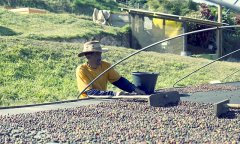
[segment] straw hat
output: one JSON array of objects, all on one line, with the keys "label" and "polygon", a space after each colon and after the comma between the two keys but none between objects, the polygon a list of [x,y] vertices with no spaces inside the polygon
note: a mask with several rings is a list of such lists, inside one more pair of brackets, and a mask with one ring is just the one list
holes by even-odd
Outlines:
[{"label": "straw hat", "polygon": [[83,51],[78,54],[78,57],[81,57],[85,55],[85,53],[92,52],[104,52],[108,50],[109,49],[103,48],[102,48],[99,42],[100,41],[88,41],[90,42],[86,42],[84,45]]}]

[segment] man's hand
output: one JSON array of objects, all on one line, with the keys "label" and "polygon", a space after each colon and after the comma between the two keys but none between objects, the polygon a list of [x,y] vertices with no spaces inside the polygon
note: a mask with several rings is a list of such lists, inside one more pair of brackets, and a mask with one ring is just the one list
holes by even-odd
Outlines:
[{"label": "man's hand", "polygon": [[125,91],[116,92],[116,95],[114,96],[127,95],[133,95],[135,93],[138,95],[146,95],[146,93],[142,90],[136,87],[132,94],[131,93],[123,92]]},{"label": "man's hand", "polygon": [[128,94],[126,92],[122,91],[118,92],[116,92],[116,96],[124,95]]},{"label": "man's hand", "polygon": [[146,95],[146,93],[142,90],[136,87],[134,91],[136,94],[141,95]]}]

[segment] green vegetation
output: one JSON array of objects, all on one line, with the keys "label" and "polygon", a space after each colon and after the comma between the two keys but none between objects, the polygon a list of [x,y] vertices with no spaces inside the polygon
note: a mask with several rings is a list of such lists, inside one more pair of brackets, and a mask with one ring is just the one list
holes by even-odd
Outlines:
[{"label": "green vegetation", "polygon": [[[80,64],[84,62],[84,59],[79,59],[76,54],[82,49],[83,43],[68,43],[32,40],[28,39],[8,38],[1,38],[0,41],[0,92],[0,105],[4,106],[48,102],[70,99],[75,99],[78,94],[75,77],[75,68]],[[160,72],[157,85],[157,89],[167,87],[171,87],[179,78],[184,76],[203,65],[209,62],[209,60],[197,58],[184,57],[168,54],[160,54],[152,52],[142,52],[117,66],[116,68],[120,73],[131,81],[132,81],[131,72],[138,71]],[[222,80],[226,76],[236,70],[240,65],[239,63],[222,62],[218,62],[202,70],[190,77],[179,83],[179,86],[193,85],[197,84],[206,83],[213,80]],[[134,52],[135,50],[119,47],[109,47],[110,51],[103,55],[104,59],[112,63],[116,62],[129,54]],[[225,81],[239,81],[240,79],[237,74]],[[109,89],[116,90],[112,85],[109,85]]]},{"label": "green vegetation", "polygon": [[[67,41],[72,39],[85,38],[90,38],[97,35],[109,35],[116,36],[122,33],[125,33],[129,30],[125,28],[127,27],[119,28],[115,27],[105,26],[98,25],[92,22],[90,17],[83,15],[78,16],[73,14],[56,14],[52,13],[46,14],[35,14],[27,15],[10,12],[6,10],[0,9],[0,35],[11,35],[19,35],[19,37],[23,37],[28,38],[42,40],[63,40]],[[5,29],[9,29],[11,30],[3,30]],[[2,31],[7,31],[3,33]]]},{"label": "green vegetation", "polygon": [[0,86],[1,84],[0,92],[1,94],[0,99],[1,105],[13,105],[27,103],[40,103],[46,101],[53,101],[63,99],[73,98],[74,92],[76,93],[74,75],[74,70],[77,63],[76,53],[79,46],[79,44],[70,44],[50,42],[46,42],[34,41],[26,39],[12,39],[2,38],[0,44],[0,48],[1,72]]},{"label": "green vegetation", "polygon": [[[59,42],[80,38],[89,38],[100,35],[109,35],[116,36],[128,32],[128,27],[119,28],[106,26],[101,26],[93,23],[90,17],[83,15],[77,16],[73,14],[57,14],[51,13],[43,15],[39,14],[23,15],[6,11],[0,8],[0,99],[0,105],[3,106],[39,103],[50,102],[77,98],[78,93],[75,76],[75,71],[76,67],[86,61],[77,57],[77,53],[82,49],[84,43],[70,42]],[[138,71],[160,72],[156,89],[170,87],[180,78],[209,62],[209,60],[198,58],[183,57],[170,54],[162,54],[151,52],[142,52],[117,66],[116,69],[125,77],[132,81],[131,72]],[[222,80],[229,74],[237,70],[239,63],[222,62],[218,62],[202,70],[190,77],[179,83],[179,86],[184,86],[205,83],[214,80]],[[103,55],[104,59],[112,63],[114,63],[136,50],[119,47],[109,47],[110,51]],[[237,74],[224,81],[240,81],[239,76]],[[117,90],[112,85],[108,85],[110,90]]]},{"label": "green vegetation", "polygon": [[36,8],[45,9],[51,12],[65,12],[79,14],[91,15],[94,8],[109,10],[114,11],[119,11],[118,7],[118,3],[117,3],[113,0],[62,0],[58,1],[54,0],[37,0],[39,1],[33,0],[1,0],[0,3],[0,5],[7,7],[31,7]]},{"label": "green vegetation", "polygon": [[195,11],[197,11],[197,4],[191,0],[173,0],[175,1],[167,0],[149,0],[147,3],[147,4],[152,10],[162,12],[178,15],[185,15],[190,12]]},{"label": "green vegetation", "polygon": [[10,36],[17,35],[17,33],[10,29],[5,27],[0,26],[0,36]]},{"label": "green vegetation", "polygon": [[[217,7],[215,6],[209,6],[203,3],[196,3],[192,0],[148,0],[147,3],[144,1],[140,2],[137,0],[129,0],[134,2],[144,4],[143,8],[146,7],[152,11],[162,12],[165,13],[178,15],[191,17],[200,19],[204,19],[213,21],[217,21],[217,16],[218,18],[217,11]],[[229,10],[227,8],[223,8],[222,19],[223,23],[227,23],[231,25],[236,24],[238,24],[238,18],[237,13],[236,13],[232,11],[227,11]]]}]

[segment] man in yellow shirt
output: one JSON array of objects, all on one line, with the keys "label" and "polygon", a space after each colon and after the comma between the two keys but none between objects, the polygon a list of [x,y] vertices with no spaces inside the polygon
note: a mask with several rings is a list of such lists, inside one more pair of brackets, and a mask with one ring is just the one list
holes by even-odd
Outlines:
[{"label": "man in yellow shirt", "polygon": [[[97,41],[89,41],[84,44],[84,47],[82,52],[78,54],[78,58],[79,57],[85,56],[87,59],[87,63],[84,64],[77,67],[76,71],[77,83],[78,88],[80,92],[95,78],[99,75],[105,70],[111,66],[111,64],[107,62],[103,61],[101,55],[104,51],[101,47],[100,43]],[[122,90],[128,92],[134,92],[140,95],[145,93],[145,92],[136,87],[136,86],[123,77],[119,75],[119,73],[112,68],[104,74],[91,85],[86,90],[80,97],[81,98],[86,98],[88,94],[89,95],[113,95],[111,96],[117,95],[117,93],[112,91],[107,91],[107,83],[109,82],[116,86]]]}]

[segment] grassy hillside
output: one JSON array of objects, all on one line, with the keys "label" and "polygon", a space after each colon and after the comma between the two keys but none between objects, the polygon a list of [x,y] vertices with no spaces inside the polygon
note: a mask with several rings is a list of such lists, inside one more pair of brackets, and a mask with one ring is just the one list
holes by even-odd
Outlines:
[{"label": "grassy hillside", "polygon": [[[44,15],[35,14],[23,15],[9,12],[0,8],[0,99],[0,105],[2,106],[26,104],[37,103],[50,102],[69,99],[75,99],[78,93],[76,84],[75,73],[76,66],[86,61],[77,57],[77,53],[82,50],[83,43],[77,43],[58,42],[64,40],[69,40],[77,38],[86,38],[102,34],[115,36],[122,33],[126,33],[128,27],[120,28],[105,26],[101,26],[93,23],[90,17],[82,15],[78,16],[71,14],[57,14],[51,13]],[[125,77],[132,81],[131,72],[138,71],[160,72],[156,89],[170,87],[180,78],[209,62],[209,60],[197,58],[184,57],[168,54],[162,54],[151,52],[143,52],[118,65],[116,69]],[[207,83],[212,80],[220,80],[240,67],[240,63],[218,62],[200,71],[196,74],[179,83],[179,86],[183,86]],[[133,52],[134,50],[121,47],[109,47],[110,51],[103,55],[104,59],[112,63],[114,63]],[[240,81],[238,73],[226,81]],[[117,90],[111,84],[108,89]]]},{"label": "grassy hillside", "polygon": [[[86,60],[80,59],[75,55],[82,49],[83,43],[65,43],[33,40],[18,38],[11,38],[1,37],[0,40],[0,91],[0,105],[14,105],[36,103],[70,99],[75,99],[77,94],[78,94],[75,77],[75,68]],[[116,68],[120,73],[131,81],[132,81],[131,72],[138,71],[160,72],[157,85],[157,89],[166,87],[170,87],[181,77],[196,69],[200,66],[209,62],[209,60],[196,58],[184,57],[168,54],[160,54],[152,52],[142,52],[117,66]],[[212,80],[221,80],[228,74],[239,68],[240,63],[218,62],[203,70],[181,82],[180,86],[193,85],[203,83],[207,83]],[[103,55],[104,59],[112,63],[116,62],[134,51],[135,50],[119,47],[109,47],[110,51]],[[239,81],[240,79],[238,73],[226,81]],[[109,85],[109,89],[115,90],[117,89]]]},{"label": "grassy hillside", "polygon": [[115,36],[119,34],[124,33],[128,30],[126,27],[120,28],[117,27],[103,26],[93,23],[91,17],[83,15],[78,16],[73,14],[56,14],[52,13],[46,14],[32,14],[28,15],[15,13],[2,9],[0,9],[0,35],[4,36],[8,35],[41,40],[67,40],[81,38],[90,38],[96,35],[102,35],[102,34]]},{"label": "grassy hillside", "polygon": [[65,12],[78,14],[82,14],[91,15],[94,8],[103,9],[114,11],[119,11],[118,5],[119,4],[114,1],[116,0],[62,0],[58,1],[54,0],[37,0],[39,1],[33,0],[9,0],[1,0],[0,2],[0,6],[17,7],[31,7],[36,8],[45,9],[52,12],[57,12],[57,13],[61,12]]}]

